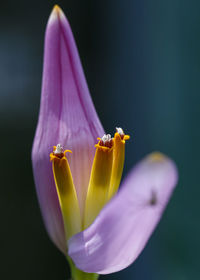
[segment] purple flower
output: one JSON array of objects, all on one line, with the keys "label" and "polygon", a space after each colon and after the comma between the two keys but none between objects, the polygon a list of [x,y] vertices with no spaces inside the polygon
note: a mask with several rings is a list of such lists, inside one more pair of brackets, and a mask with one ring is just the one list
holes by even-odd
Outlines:
[{"label": "purple flower", "polygon": [[[177,172],[175,164],[167,157],[157,152],[151,154],[144,158],[129,174],[118,191],[124,164],[125,143],[129,138],[121,128],[117,128],[113,139],[109,134],[105,134],[96,112],[90,96],[73,36],[68,21],[59,7],[55,6],[48,22],[45,39],[44,64],[41,100],[39,118],[32,151],[32,157],[34,177],[41,210],[48,233],[55,244],[67,257],[71,266],[73,279],[96,279],[98,274],[105,274],[118,271],[130,265],[138,256],[143,249],[160,219],[177,182]],[[63,147],[70,150],[64,151]]]}]

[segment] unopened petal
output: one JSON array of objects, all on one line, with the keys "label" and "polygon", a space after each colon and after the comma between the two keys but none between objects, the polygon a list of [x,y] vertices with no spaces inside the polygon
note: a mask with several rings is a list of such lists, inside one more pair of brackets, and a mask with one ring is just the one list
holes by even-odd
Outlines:
[{"label": "unopened petal", "polygon": [[32,153],[33,168],[35,181],[40,204],[42,212],[49,234],[58,247],[66,248],[61,244],[65,244],[63,224],[57,196],[49,157],[52,147],[58,143],[62,143],[65,149],[70,149],[73,153],[69,162],[81,209],[82,210],[88,186],[90,172],[95,151],[94,145],[98,136],[103,134],[104,132],[94,108],[88,89],[77,50],[71,30],[68,22],[60,8],[55,7],[49,19],[46,31],[45,42],[42,92],[39,117]]},{"label": "unopened petal", "polygon": [[123,269],[130,265],[138,256],[143,249],[160,219],[175,186],[177,182],[177,171],[173,162],[168,158],[158,153],[154,153],[147,157],[136,166],[130,173],[119,192],[101,212],[92,225],[84,231],[72,237],[69,241],[69,254],[79,269],[88,272],[94,272],[102,274],[112,273]]}]

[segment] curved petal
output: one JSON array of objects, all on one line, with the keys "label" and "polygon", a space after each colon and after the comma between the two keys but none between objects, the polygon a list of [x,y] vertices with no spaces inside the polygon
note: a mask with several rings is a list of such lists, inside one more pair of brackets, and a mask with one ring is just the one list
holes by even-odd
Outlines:
[{"label": "curved petal", "polygon": [[158,153],[153,153],[140,162],[130,173],[128,177],[125,181],[120,191],[100,213],[93,224],[86,230],[72,237],[69,241],[69,255],[75,263],[78,268],[86,272],[95,272],[101,274],[106,274],[115,272],[123,269],[130,265],[138,256],[146,244],[159,220],[177,182],[177,171],[173,162],[168,158]]},{"label": "curved petal", "polygon": [[65,149],[72,149],[72,154],[69,158],[69,162],[81,209],[82,210],[86,194],[91,167],[95,151],[94,146],[96,142],[96,138],[104,133],[103,129],[94,108],[89,92],[73,36],[68,22],[63,13],[56,5],[49,19],[46,31],[44,57],[42,92],[39,117],[32,153],[33,168],[36,187],[42,212],[49,234],[58,247],[65,251],[66,244],[64,238],[63,225],[54,182],[51,165],[49,161],[49,155],[54,145],[61,143]]}]

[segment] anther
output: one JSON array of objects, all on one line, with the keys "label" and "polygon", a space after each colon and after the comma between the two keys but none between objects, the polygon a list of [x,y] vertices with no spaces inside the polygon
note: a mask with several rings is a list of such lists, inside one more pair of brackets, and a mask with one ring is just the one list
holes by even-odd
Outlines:
[{"label": "anther", "polygon": [[110,148],[113,146],[113,139],[110,134],[104,134],[102,138],[98,139],[100,140],[99,143],[100,146],[104,146]]},{"label": "anther", "polygon": [[118,127],[116,127],[116,132],[119,133],[120,136],[124,136],[124,132],[122,128]]},{"label": "anther", "polygon": [[131,137],[129,135],[125,135],[124,130],[120,127],[116,127],[116,132],[115,136],[116,134],[119,135],[121,138],[121,140],[127,140]]},{"label": "anther", "polygon": [[63,157],[64,153],[63,152],[63,148],[61,144],[57,144],[57,145],[54,149],[53,154],[58,157]]}]

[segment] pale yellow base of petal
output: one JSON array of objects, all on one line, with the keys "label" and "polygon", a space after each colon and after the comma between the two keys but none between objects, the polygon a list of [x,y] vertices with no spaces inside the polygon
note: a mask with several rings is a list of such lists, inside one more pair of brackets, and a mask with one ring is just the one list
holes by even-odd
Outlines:
[{"label": "pale yellow base of petal", "polygon": [[87,273],[83,271],[82,271],[77,268],[76,267],[73,262],[68,256],[67,259],[70,266],[71,272],[71,279],[69,280],[97,280],[99,277],[99,275],[95,273]]}]

